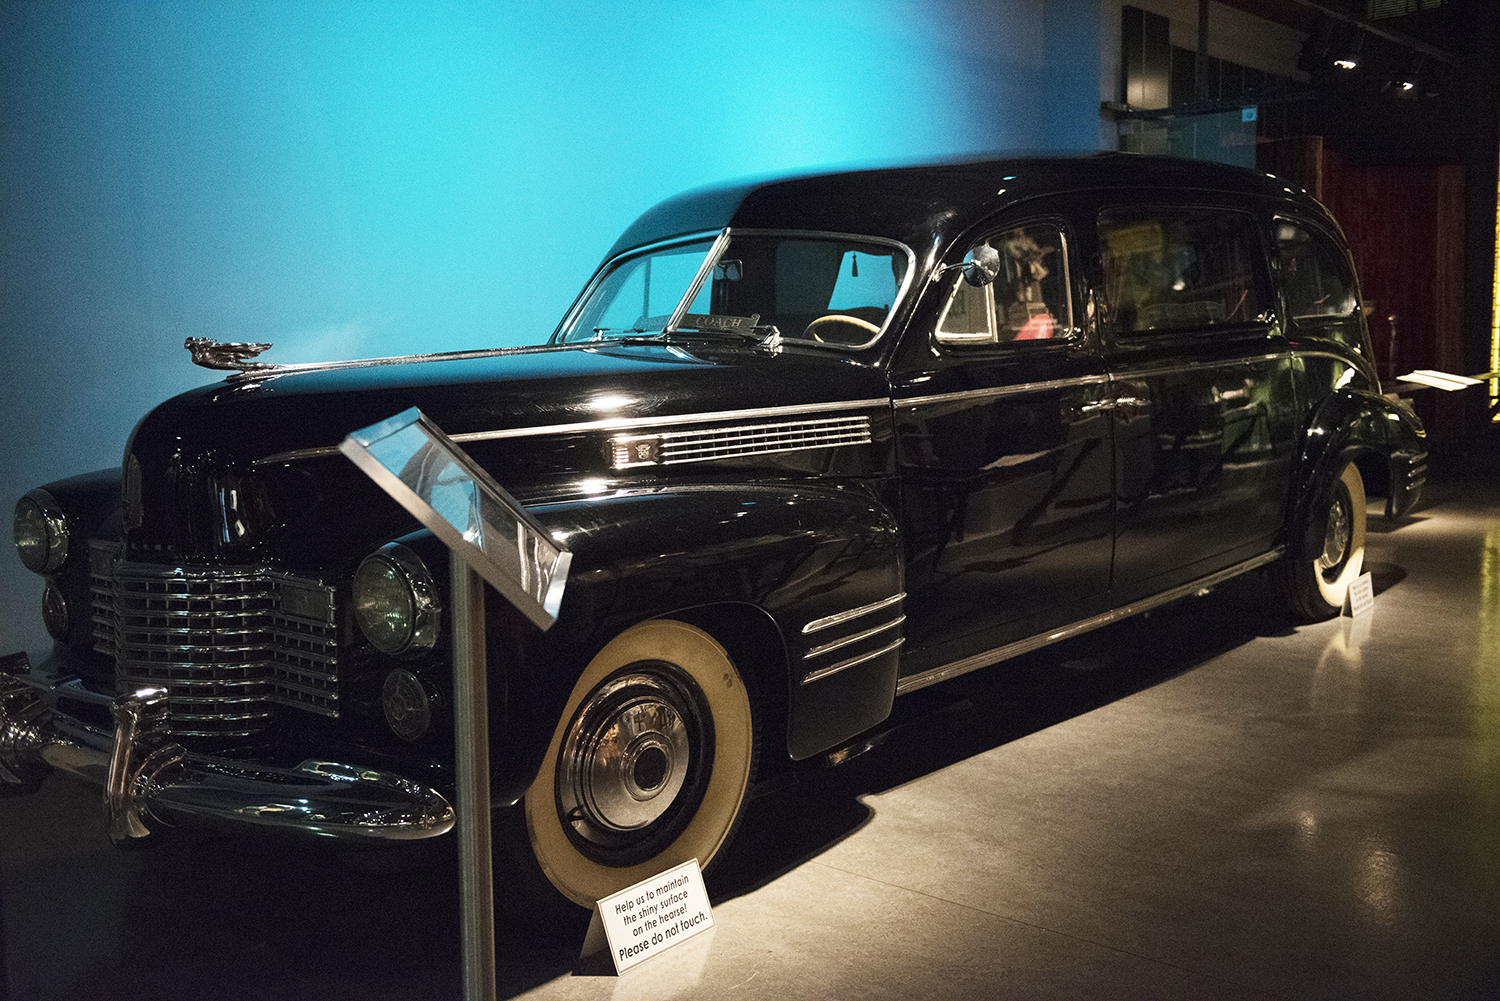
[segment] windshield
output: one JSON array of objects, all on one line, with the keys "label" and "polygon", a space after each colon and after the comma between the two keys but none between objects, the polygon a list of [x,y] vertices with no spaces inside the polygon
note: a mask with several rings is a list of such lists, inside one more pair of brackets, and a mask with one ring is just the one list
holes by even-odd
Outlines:
[{"label": "windshield", "polygon": [[865,347],[876,339],[904,287],[910,267],[909,251],[899,245],[869,238],[756,232],[727,234],[676,244],[617,260],[589,291],[554,339],[566,342],[686,331],[801,340],[843,347]]}]

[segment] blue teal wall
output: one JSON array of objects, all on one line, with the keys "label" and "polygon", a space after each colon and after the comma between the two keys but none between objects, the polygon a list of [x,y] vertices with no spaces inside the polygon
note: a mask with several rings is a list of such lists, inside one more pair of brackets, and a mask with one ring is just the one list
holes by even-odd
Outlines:
[{"label": "blue teal wall", "polygon": [[[746,173],[829,162],[1011,148],[1093,148],[1098,140],[1099,0],[784,0],[528,3],[341,2],[88,2],[0,0],[0,510],[44,480],[117,464],[130,426],[157,399],[210,380],[181,347],[185,336],[274,342],[269,360],[288,362],[534,342],[545,337],[619,231],[654,201],[687,187]],[[6,536],[0,556],[0,651],[46,647],[36,619],[37,581],[21,569]]]}]

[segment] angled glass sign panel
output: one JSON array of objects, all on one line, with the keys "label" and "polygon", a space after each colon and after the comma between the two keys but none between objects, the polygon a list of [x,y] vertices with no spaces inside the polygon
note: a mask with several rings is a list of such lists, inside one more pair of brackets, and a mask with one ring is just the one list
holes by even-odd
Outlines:
[{"label": "angled glass sign panel", "polygon": [[384,421],[350,433],[340,445],[340,450],[534,623],[545,631],[557,617],[572,554],[552,540],[546,530],[478,465],[415,407]]}]

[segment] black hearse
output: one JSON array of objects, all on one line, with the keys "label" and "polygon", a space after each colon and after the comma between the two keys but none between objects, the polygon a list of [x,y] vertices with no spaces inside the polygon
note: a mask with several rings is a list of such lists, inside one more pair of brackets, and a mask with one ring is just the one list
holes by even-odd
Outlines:
[{"label": "black hearse", "polygon": [[345,436],[415,407],[505,489],[571,560],[555,621],[546,631],[492,592],[486,605],[490,749],[501,881],[586,904],[686,859],[712,860],[732,833],[756,776],[845,746],[883,723],[898,696],[1258,570],[1297,620],[1335,615],[1361,566],[1368,491],[1396,518],[1415,504],[1425,476],[1424,431],[1409,408],[1381,395],[1352,265],[1336,223],[1315,200],[1271,177],[1211,164],[1105,154],[814,173],[709,186],[652,207],[621,237],[545,345],[286,367],[250,359],[264,346],[190,343],[199,361],[231,374],[156,407],[133,430],[120,467],[46,485],[20,499],[14,521],[20,559],[45,580],[40,607],[56,653],[34,669],[17,655],[0,678],[0,777],[23,787],[54,766],[108,785],[111,835],[124,842],[163,827],[219,824],[391,842],[441,835],[451,827],[454,747],[448,550],[339,451]]}]

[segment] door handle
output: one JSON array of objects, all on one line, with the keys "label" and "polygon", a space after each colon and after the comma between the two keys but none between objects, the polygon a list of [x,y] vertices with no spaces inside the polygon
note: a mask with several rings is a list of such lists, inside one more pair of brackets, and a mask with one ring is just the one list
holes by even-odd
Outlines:
[{"label": "door handle", "polygon": [[[1150,404],[1148,400],[1128,396],[1115,398],[1084,404],[1080,409],[1080,413],[1087,414],[1108,411],[1118,410],[1142,412],[1150,409]],[[1131,416],[1128,412],[1125,416]]]}]

